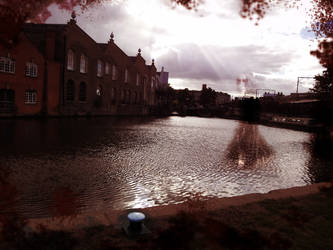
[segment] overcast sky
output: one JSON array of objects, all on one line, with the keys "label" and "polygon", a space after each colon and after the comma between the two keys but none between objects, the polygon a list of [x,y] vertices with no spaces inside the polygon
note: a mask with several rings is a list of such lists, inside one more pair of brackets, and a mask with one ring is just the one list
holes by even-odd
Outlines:
[{"label": "overcast sky", "polygon": [[[287,94],[296,90],[297,76],[314,76],[323,70],[315,57],[310,55],[310,50],[316,48],[317,44],[313,39],[312,33],[308,31],[310,24],[305,9],[311,7],[310,0],[303,0],[303,7],[299,9],[274,8],[257,26],[252,22],[239,16],[240,1],[234,0],[207,0],[199,7],[198,11],[189,11],[180,6],[174,9],[169,0],[127,0],[121,1],[113,0],[77,16],[77,24],[89,34],[97,42],[107,42],[112,31],[115,35],[115,42],[130,56],[136,55],[139,47],[148,65],[153,57],[159,71],[163,65],[170,75],[169,82],[173,88],[201,89],[203,83],[216,90],[236,95],[255,92],[257,88],[273,89]],[[46,23],[66,23],[70,17],[70,13],[58,10],[55,6],[50,6],[52,14]],[[313,80],[302,80],[299,92],[305,92],[313,84]],[[236,78],[246,79],[237,83]]]}]

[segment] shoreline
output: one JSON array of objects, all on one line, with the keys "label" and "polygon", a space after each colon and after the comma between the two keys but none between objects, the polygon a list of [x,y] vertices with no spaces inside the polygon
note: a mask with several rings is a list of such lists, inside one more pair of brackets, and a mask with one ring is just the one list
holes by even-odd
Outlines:
[{"label": "shoreline", "polygon": [[142,208],[135,209],[119,210],[108,209],[104,211],[99,211],[89,212],[77,215],[48,218],[43,218],[27,219],[26,227],[33,231],[37,232],[42,228],[55,231],[74,231],[86,228],[101,226],[108,226],[112,225],[116,227],[121,228],[126,221],[126,216],[129,211],[140,211],[146,214],[147,219],[151,221],[175,216],[182,212],[201,212],[206,213],[226,209],[232,207],[239,207],[249,204],[261,202],[265,200],[282,200],[290,198],[298,198],[318,193],[323,189],[333,187],[333,182],[323,182],[304,186],[300,186],[283,189],[272,190],[267,193],[254,193],[231,197],[217,198],[210,198],[206,200],[199,199],[178,204],[173,204]]}]

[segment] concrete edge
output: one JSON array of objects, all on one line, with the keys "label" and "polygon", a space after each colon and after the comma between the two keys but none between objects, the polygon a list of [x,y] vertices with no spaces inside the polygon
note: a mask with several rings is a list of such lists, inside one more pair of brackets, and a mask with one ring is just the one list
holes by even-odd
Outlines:
[{"label": "concrete edge", "polygon": [[[255,193],[242,195],[233,197],[217,198],[212,198],[192,203],[191,201],[179,204],[165,205],[140,209],[135,209],[146,214],[149,219],[172,216],[182,211],[194,211],[197,209],[204,209],[204,211],[211,211],[228,208],[234,206],[240,206],[251,203],[259,202],[268,199],[278,200],[279,199],[295,198],[318,193],[323,188],[333,187],[333,183],[329,182],[320,183],[283,189],[274,190],[267,193]],[[34,231],[39,231],[42,227],[51,230],[58,230],[73,231],[79,229],[96,226],[104,225],[106,226],[119,224],[119,218],[129,210],[116,210],[108,209],[110,210],[91,212],[77,215],[60,217],[28,219],[27,222],[27,227]]]}]

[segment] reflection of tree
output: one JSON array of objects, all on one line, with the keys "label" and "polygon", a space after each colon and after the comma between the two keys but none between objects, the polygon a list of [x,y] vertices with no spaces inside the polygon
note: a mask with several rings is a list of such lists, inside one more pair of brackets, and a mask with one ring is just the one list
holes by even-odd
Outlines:
[{"label": "reflection of tree", "polygon": [[319,138],[317,134],[314,134],[311,139],[309,144],[306,144],[306,149],[309,151],[310,155],[309,161],[306,164],[308,176],[311,182],[314,183],[329,181],[333,180],[333,156],[331,151],[332,149],[332,142],[324,139],[327,137]]},{"label": "reflection of tree", "polygon": [[254,168],[261,164],[265,163],[269,158],[273,152],[271,148],[264,139],[259,132],[257,125],[249,124],[245,123],[241,123],[237,129],[233,138],[227,149],[227,159],[235,166],[246,169],[247,168]]}]

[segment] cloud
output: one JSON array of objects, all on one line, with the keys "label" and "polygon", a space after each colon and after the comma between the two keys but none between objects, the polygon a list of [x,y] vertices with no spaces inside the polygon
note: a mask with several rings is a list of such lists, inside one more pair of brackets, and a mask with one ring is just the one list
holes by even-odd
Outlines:
[{"label": "cloud", "polygon": [[[126,2],[120,4],[99,5],[94,8],[77,15],[77,24],[98,43],[106,43],[109,39],[111,32],[113,32],[115,36],[115,42],[122,50],[130,56],[136,54],[139,48],[141,48],[143,57],[150,63],[151,59],[151,52],[152,46],[155,42],[155,34],[162,34],[167,32],[166,29],[159,27],[148,27],[143,23],[134,18],[126,9]],[[60,10],[54,5],[50,7],[52,15],[47,21],[47,23],[67,23],[70,18],[70,13],[67,11]]]},{"label": "cloud", "polygon": [[[265,75],[280,72],[285,66],[291,62],[295,54],[291,52],[279,52],[266,47],[253,45],[237,47],[227,47],[207,45],[208,46],[199,46],[193,43],[191,44],[181,44],[172,48],[165,54],[157,58],[159,64],[165,66],[167,70],[171,72],[171,77],[182,79],[187,79],[188,81],[205,82],[209,83],[213,86],[217,86],[219,90],[237,90],[236,79],[239,78],[247,79],[247,83],[243,85],[247,90],[266,87],[266,81],[275,82],[262,76],[259,77],[258,74]],[[253,76],[256,71],[257,76]]]},{"label": "cloud", "polygon": [[[155,63],[159,70],[163,65],[168,72],[177,87],[201,89],[201,83],[206,83],[214,89],[228,92],[249,91],[258,88],[273,88],[278,91],[289,92],[294,92],[294,80],[300,75],[313,75],[319,73],[321,69],[316,59],[309,55],[309,35],[304,27],[305,22],[301,12],[297,10],[280,10],[276,8],[256,26],[248,20],[242,19],[239,15],[240,1],[232,0],[219,1],[215,0],[204,1],[197,11],[189,11],[182,7],[177,7],[173,9],[170,0],[125,0],[118,4],[104,4],[92,9],[77,17],[77,23],[84,30],[97,42],[107,42],[112,31],[115,35],[115,42],[128,56],[136,55],[138,48],[142,48],[142,54],[148,65],[155,58]],[[58,10],[54,5],[51,9],[52,16],[48,19],[47,23],[66,23],[70,18],[70,13]],[[246,84],[236,85],[236,78],[248,79]]]}]

